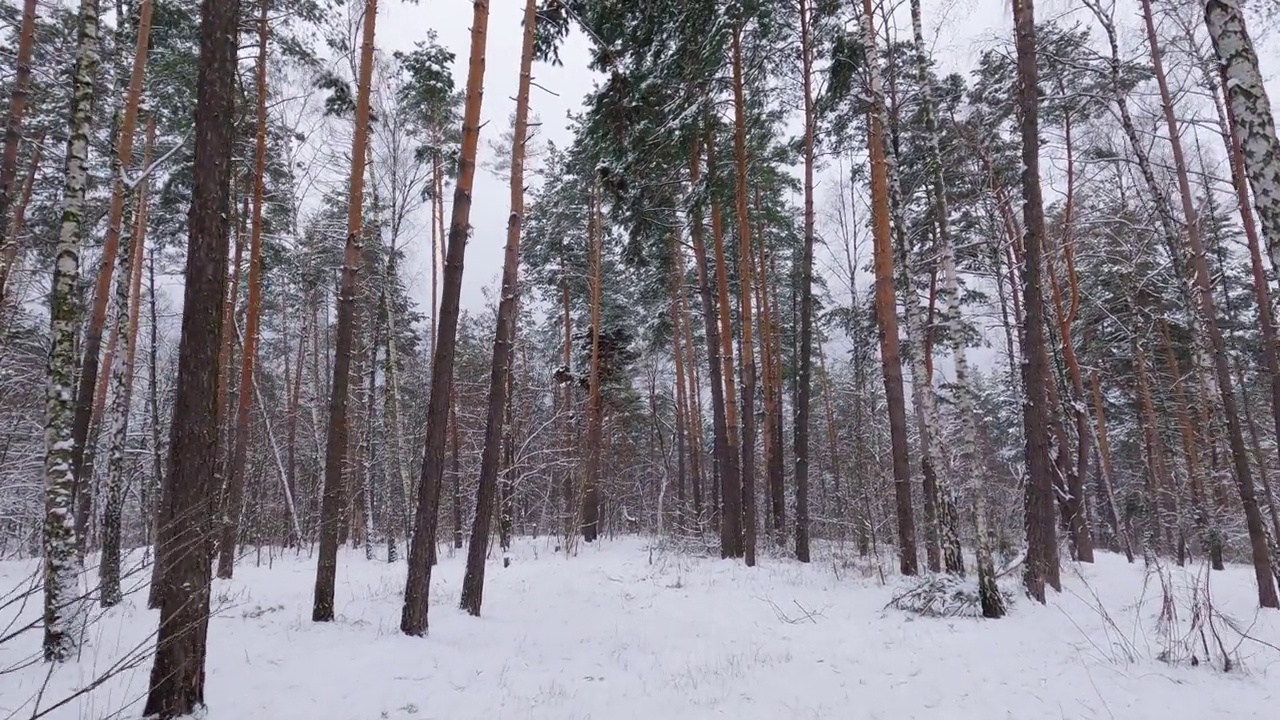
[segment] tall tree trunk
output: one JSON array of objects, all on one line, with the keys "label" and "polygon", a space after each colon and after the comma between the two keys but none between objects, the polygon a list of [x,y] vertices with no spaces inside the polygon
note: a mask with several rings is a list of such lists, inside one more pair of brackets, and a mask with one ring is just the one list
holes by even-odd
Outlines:
[{"label": "tall tree trunk", "polygon": [[461,595],[461,607],[474,616],[479,616],[483,597],[485,567],[498,475],[513,356],[518,286],[519,250],[524,212],[524,163],[528,130],[529,99],[537,13],[536,0],[525,0],[522,45],[511,156],[510,181],[510,205],[502,280],[502,291],[497,316],[484,441],[481,457],[476,504]]},{"label": "tall tree trunk", "polygon": [[801,53],[805,124],[804,131],[804,237],[800,271],[800,353],[797,371],[797,400],[795,412],[794,440],[796,503],[795,554],[800,562],[810,562],[810,528],[808,488],[810,412],[812,382],[813,310],[812,282],[813,276],[815,221],[814,206],[814,185],[816,116],[814,107],[812,82],[814,54],[811,27],[811,0],[800,0]]},{"label": "tall tree trunk", "polygon": [[155,277],[156,247],[149,252],[148,273],[149,335],[148,352],[148,407],[150,415],[151,453],[150,504],[144,503],[144,522],[154,546],[151,576],[147,604],[148,609],[159,609],[162,600],[161,581],[163,575],[158,536],[159,501],[164,482],[160,420],[158,343],[159,339],[156,284]]},{"label": "tall tree trunk", "polygon": [[[731,316],[728,286],[728,272],[724,246],[724,232],[721,210],[718,200],[711,199],[711,219],[717,292],[719,354],[724,403],[726,451],[721,461],[723,465],[720,488],[721,502],[721,557],[741,557],[744,553],[742,533],[742,481],[740,466],[739,424],[734,375]],[[714,186],[717,174],[713,136],[708,132],[707,141],[708,184]]]},{"label": "tall tree trunk", "polygon": [[752,291],[751,226],[748,209],[746,127],[746,116],[741,47],[742,26],[734,28],[732,43],[734,101],[735,199],[738,230],[740,333],[739,359],[742,378],[742,429],[741,448],[743,547],[746,566],[755,566],[757,537],[755,475],[755,420],[756,368],[753,348]]},{"label": "tall tree trunk", "polygon": [[239,389],[234,426],[234,448],[221,507],[222,512],[217,577],[226,579],[232,577],[237,540],[244,501],[245,469],[249,440],[250,412],[254,397],[252,380],[255,368],[261,309],[261,287],[264,193],[266,158],[268,27],[269,0],[258,0],[260,7],[258,22],[258,54],[256,80],[257,103],[255,156],[250,244],[246,321],[241,358]]},{"label": "tall tree trunk", "polygon": [[672,231],[670,247],[672,255],[671,262],[671,293],[670,312],[672,324],[672,353],[674,361],[675,379],[674,393],[675,401],[675,424],[676,482],[677,500],[675,516],[677,533],[686,530],[685,520],[687,511],[686,472],[686,452],[689,446],[690,405],[686,393],[684,352],[682,346],[683,326],[682,297],[684,290],[684,268],[678,234]]},{"label": "tall tree trunk", "polygon": [[206,649],[210,599],[212,519],[210,498],[216,490],[212,471],[218,456],[217,382],[219,375],[219,345],[226,278],[234,124],[233,107],[240,0],[204,0],[201,9],[201,46],[195,121],[194,165],[181,340],[179,346],[175,404],[170,428],[169,463],[157,516],[157,561],[161,563],[161,604],[155,656],[143,715],[167,720],[203,711]]},{"label": "tall tree trunk", "polygon": [[1045,333],[1045,318],[1041,276],[1041,259],[1045,233],[1045,223],[1039,171],[1037,52],[1033,0],[1013,0],[1016,37],[1019,109],[1021,114],[1023,215],[1024,237],[1023,305],[1025,316],[1025,341],[1022,348],[1023,360],[1025,460],[1029,477],[1026,485],[1025,518],[1028,547],[1024,578],[1028,593],[1037,601],[1045,602],[1045,584],[1060,590],[1054,507],[1053,466],[1049,454],[1047,431],[1049,418],[1047,387],[1050,382]]},{"label": "tall tree trunk", "polygon": [[[132,237],[124,236],[124,252],[120,253],[116,282],[116,305],[120,310],[114,326],[118,345],[123,348],[123,360],[114,366],[111,379],[114,390],[110,430],[110,443],[106,500],[102,517],[102,550],[99,563],[100,599],[103,608],[120,603],[121,537],[121,522],[125,489],[124,466],[131,406],[137,333],[141,301],[140,295],[141,275],[146,226],[146,177],[140,181],[136,200],[135,219]],[[144,169],[150,162],[156,124],[153,117],[148,124],[143,163]]]},{"label": "tall tree trunk", "polygon": [[600,345],[602,332],[601,296],[603,279],[602,254],[603,246],[602,201],[601,180],[597,177],[592,195],[588,237],[588,268],[590,287],[590,326],[591,340],[588,375],[586,458],[582,481],[583,487],[579,529],[585,542],[592,542],[598,538],[600,505],[599,472],[603,434],[603,413]]},{"label": "tall tree trunk", "polygon": [[443,478],[445,436],[452,384],[465,245],[469,234],[469,220],[480,124],[480,108],[483,92],[487,25],[489,16],[489,0],[474,0],[469,62],[458,177],[456,181],[440,302],[440,314],[433,353],[431,388],[427,417],[427,432],[410,555],[401,630],[410,636],[423,636],[428,628],[427,607],[431,570],[431,553],[435,543],[440,492]]},{"label": "tall tree trunk", "polygon": [[1258,221],[1267,240],[1273,268],[1280,269],[1280,144],[1258,57],[1248,32],[1238,0],[1205,0],[1206,25],[1226,80],[1226,92],[1232,127],[1241,147],[1240,152],[1244,171],[1252,185],[1253,199]]},{"label": "tall tree trunk", "polygon": [[[1222,122],[1224,141],[1230,157],[1233,182],[1250,256],[1253,287],[1263,342],[1263,353],[1269,379],[1273,426],[1277,438],[1280,438],[1280,340],[1277,335],[1266,274],[1262,261],[1261,248],[1256,225],[1249,203],[1249,193],[1244,167],[1244,158],[1239,138],[1234,130],[1233,111],[1228,103]],[[1224,95],[1229,91],[1229,81],[1224,71],[1220,76]],[[1264,469],[1264,496],[1271,502],[1270,484],[1266,482]],[[1280,523],[1273,519],[1276,537],[1272,539],[1280,542]]]},{"label": "tall tree trunk", "polygon": [[[728,424],[725,409],[725,395],[722,375],[723,367],[720,356],[721,350],[716,305],[712,289],[708,253],[705,244],[701,201],[694,199],[690,208],[691,240],[693,247],[703,313],[713,422],[713,449],[716,469],[718,476],[712,484],[712,498],[709,515],[714,519],[718,516],[718,508],[715,499],[719,489],[729,482],[726,477],[730,466],[730,447],[728,441]],[[690,164],[690,185],[696,187],[700,184],[701,148],[700,138],[695,138]],[[727,547],[722,533],[722,553]]]},{"label": "tall tree trunk", "polygon": [[83,234],[83,216],[88,172],[86,167],[92,121],[93,81],[99,62],[99,10],[97,0],[81,0],[77,57],[74,68],[60,233],[57,245],[50,300],[52,341],[48,361],[45,430],[45,520],[43,532],[44,578],[44,658],[49,661],[64,661],[76,650],[81,610],[80,581],[82,562],[77,549],[77,530],[72,519],[76,486],[74,424],[75,405],[71,402],[75,371],[75,339],[78,316],[76,297]]},{"label": "tall tree trunk", "polygon": [[[30,83],[31,71],[31,59],[35,43],[36,0],[24,0],[19,40],[15,62],[15,72],[5,127],[3,150],[0,156],[0,229],[9,228],[8,216],[13,206],[13,184],[17,174],[17,162],[23,120]],[[0,308],[4,305],[7,280],[17,255],[17,238],[15,234],[7,238],[0,238],[0,287]],[[37,163],[33,158],[31,175]],[[39,142],[35,146],[38,159]]]},{"label": "tall tree trunk", "polygon": [[347,478],[345,470],[349,438],[348,401],[357,317],[356,303],[360,290],[359,273],[364,260],[363,245],[364,241],[363,198],[370,116],[370,98],[377,5],[377,0],[365,0],[361,53],[356,104],[346,237],[338,305],[333,377],[329,408],[319,549],[312,618],[316,622],[332,621],[334,617],[334,589],[336,578],[340,523]]},{"label": "tall tree trunk", "polygon": [[[88,493],[90,478],[81,474],[85,456],[91,422],[95,413],[100,414],[100,404],[94,402],[98,379],[101,342],[111,292],[110,281],[116,262],[124,215],[126,195],[132,190],[125,185],[124,171],[132,164],[134,135],[148,53],[152,3],[148,0],[141,0],[139,11],[140,15],[132,68],[113,161],[114,178],[101,259],[95,286],[92,314],[85,332],[83,357],[76,403],[72,458],[78,493]],[[87,522],[88,503],[82,503],[85,509],[77,511],[77,531],[82,540]]]},{"label": "tall tree trunk", "polygon": [[885,152],[885,108],[877,53],[871,0],[863,0],[863,38],[867,53],[866,61],[870,71],[869,151],[871,163],[871,184],[875,282],[875,309],[880,338],[880,348],[890,427],[893,473],[898,526],[900,570],[905,575],[915,575],[918,571],[914,518],[911,498],[910,467],[896,303],[893,281],[893,264],[889,188],[889,169]]},{"label": "tall tree trunk", "polygon": [[[1226,417],[1228,438],[1238,490],[1245,515],[1261,607],[1280,607],[1280,602],[1271,568],[1271,562],[1265,527],[1258,504],[1234,390],[1225,340],[1219,327],[1210,274],[1181,144],[1178,124],[1162,64],[1161,54],[1149,0],[1141,0],[1154,70],[1159,88],[1174,161],[1196,287],[1199,312],[1210,340],[1223,413]],[[1264,228],[1280,235],[1280,182],[1273,182],[1269,189],[1265,179],[1260,183],[1255,179],[1255,199]],[[1252,154],[1256,160],[1269,156],[1271,166],[1280,172],[1280,159],[1272,123],[1269,150],[1254,153],[1253,143],[1266,144],[1266,133],[1256,126],[1240,127],[1240,133],[1246,144],[1246,164]],[[1210,0],[1206,6],[1207,19],[1212,27],[1218,14],[1212,7],[1226,4],[1229,0]],[[1256,102],[1237,103],[1232,101],[1239,122],[1239,113],[1256,112]],[[1233,72],[1228,62],[1227,76],[1237,82],[1246,82],[1247,78]],[[1220,54],[1229,59],[1241,53],[1228,51]],[[1238,16],[1240,35],[1244,32],[1243,19]],[[1212,33],[1222,44],[1222,33]]]},{"label": "tall tree trunk", "polygon": [[[1065,141],[1067,184],[1061,232],[1061,245],[1070,297],[1069,303],[1065,302],[1051,247],[1045,249],[1044,256],[1046,262],[1045,273],[1049,278],[1063,361],[1067,370],[1072,392],[1070,404],[1075,421],[1076,439],[1076,453],[1074,467],[1066,451],[1065,428],[1061,432],[1059,465],[1066,470],[1065,494],[1060,498],[1066,517],[1074,560],[1093,563],[1093,543],[1084,491],[1089,462],[1089,427],[1083,377],[1076,351],[1072,329],[1080,304],[1078,279],[1075,272],[1072,230],[1072,220],[1075,197],[1075,165],[1072,131],[1071,112],[1064,111],[1063,125]],[[1065,94],[1065,88],[1059,79],[1059,92]],[[1061,428],[1060,419],[1056,426]]]}]

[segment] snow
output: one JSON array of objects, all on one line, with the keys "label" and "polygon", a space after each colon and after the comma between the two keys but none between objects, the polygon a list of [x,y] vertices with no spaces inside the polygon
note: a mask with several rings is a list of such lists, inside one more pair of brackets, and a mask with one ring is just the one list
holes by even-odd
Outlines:
[{"label": "snow", "polygon": [[[336,623],[310,623],[314,560],[289,554],[255,567],[256,554],[241,558],[234,580],[214,582],[207,683],[208,720],[373,720],[379,718],[887,718],[1088,718],[1151,719],[1273,718],[1280,698],[1280,613],[1258,610],[1250,568],[1232,567],[1209,578],[1214,607],[1255,640],[1245,639],[1215,614],[1215,626],[1239,666],[1228,673],[1201,649],[1196,667],[1175,647],[1167,663],[1157,658],[1170,647],[1158,631],[1162,581],[1155,571],[1103,552],[1094,567],[1063,563],[1064,591],[1042,608],[1020,596],[1005,620],[919,618],[885,606],[901,588],[895,579],[882,586],[879,567],[831,546],[818,547],[820,560],[808,566],[764,555],[760,567],[661,550],[647,540],[629,537],[581,547],[577,557],[567,558],[547,540],[518,540],[507,569],[492,555],[482,619],[457,610],[465,552],[444,551],[431,588],[430,635],[411,639],[398,632],[405,566],[365,560],[360,550],[344,550],[340,560]],[[96,620],[81,658],[55,670],[40,706],[47,707],[93,679],[154,632],[156,613],[145,609],[145,592],[136,587],[123,603]],[[49,715],[54,719],[137,718],[151,667],[148,660]],[[28,717],[50,666],[38,663],[13,673],[0,672],[0,717]],[[1175,635],[1183,634],[1194,616],[1186,601],[1203,568],[1164,569],[1181,606]],[[38,628],[0,646],[1,672],[40,651]],[[0,562],[0,593],[27,584],[37,563]],[[39,599],[21,608],[0,608],[0,628],[39,617]],[[125,587],[145,585],[145,570],[125,579]]]}]

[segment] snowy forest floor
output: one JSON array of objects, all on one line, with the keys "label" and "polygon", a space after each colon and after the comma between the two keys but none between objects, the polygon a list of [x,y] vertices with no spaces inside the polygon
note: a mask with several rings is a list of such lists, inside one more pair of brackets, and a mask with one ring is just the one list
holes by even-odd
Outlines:
[{"label": "snowy forest floor", "polygon": [[[398,633],[405,565],[366,560],[361,552],[344,549],[339,568],[336,623],[310,622],[314,561],[304,555],[243,557],[232,580],[214,582],[206,693],[209,720],[549,719],[770,718],[998,719],[1087,718],[1186,720],[1274,718],[1280,703],[1280,612],[1258,612],[1251,570],[1241,566],[1210,575],[1211,602],[1205,602],[1203,567],[1154,569],[1102,552],[1093,567],[1063,562],[1064,591],[1040,607],[1019,595],[1006,620],[919,617],[886,606],[903,587],[848,551],[826,545],[813,565],[765,556],[758,567],[659,549],[649,539],[625,538],[582,547],[574,559],[554,552],[553,540],[518,539],[510,568],[491,558],[482,619],[457,610],[465,553],[445,550],[431,588],[430,636],[421,640]],[[16,671],[39,653],[39,628],[0,644],[0,718],[30,718],[43,686],[42,711],[101,676],[154,633],[156,620],[141,589],[104,615],[97,610],[80,660],[54,670],[39,661]],[[151,665],[144,649],[134,665],[45,717],[90,720],[139,716]],[[29,583],[37,562],[0,562],[0,594]],[[0,629],[39,619],[39,593],[23,606],[0,609]],[[1174,623],[1159,620],[1166,596],[1178,607]],[[1236,667],[1223,673],[1222,646]]]}]

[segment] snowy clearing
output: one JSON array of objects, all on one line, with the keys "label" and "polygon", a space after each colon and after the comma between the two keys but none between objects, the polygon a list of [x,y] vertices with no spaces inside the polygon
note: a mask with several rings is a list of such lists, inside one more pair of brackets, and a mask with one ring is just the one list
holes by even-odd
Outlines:
[{"label": "snowy clearing", "polygon": [[[766,556],[760,567],[653,550],[649,541],[633,538],[598,543],[567,559],[546,540],[518,542],[511,567],[490,561],[483,618],[472,618],[457,609],[464,554],[445,554],[433,580],[430,637],[404,638],[398,631],[405,565],[371,561],[348,549],[340,559],[337,623],[310,623],[314,561],[289,555],[255,568],[252,555],[240,563],[234,581],[214,581],[215,614],[209,631],[208,720],[377,720],[381,718],[900,718],[1086,718],[1151,719],[1274,718],[1280,703],[1280,613],[1256,610],[1256,591],[1249,568],[1233,567],[1211,576],[1214,626],[1239,667],[1224,674],[1212,634],[1194,638],[1199,666],[1191,666],[1185,648],[1158,631],[1163,586],[1157,574],[1104,552],[1094,568],[1064,563],[1064,592],[1042,608],[1020,597],[1005,620],[928,619],[885,608],[900,585],[882,586],[865,561],[833,562],[831,547],[811,566]],[[82,687],[154,631],[157,615],[145,609],[145,592],[135,592],[93,626],[83,658],[55,671],[41,701],[42,709]],[[138,716],[150,669],[150,659],[45,717],[69,720]],[[0,676],[0,718],[29,718],[50,666],[38,663]],[[1184,636],[1193,621],[1189,597],[1200,567],[1169,572],[1180,607],[1174,637]],[[38,629],[0,645],[0,668],[11,668],[40,651]],[[30,562],[0,562],[0,590],[11,591],[37,566]],[[20,612],[23,622],[37,618],[38,598]],[[16,619],[13,607],[0,611],[0,628]],[[1157,659],[1166,650],[1177,663]]]}]

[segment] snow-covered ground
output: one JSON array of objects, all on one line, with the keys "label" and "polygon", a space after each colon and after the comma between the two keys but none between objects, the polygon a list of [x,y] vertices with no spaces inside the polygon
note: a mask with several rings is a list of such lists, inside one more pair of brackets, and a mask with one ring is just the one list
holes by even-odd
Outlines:
[{"label": "snow-covered ground", "polygon": [[[1198,720],[1280,717],[1280,612],[1257,612],[1251,572],[1238,566],[1210,577],[1212,610],[1199,603],[1202,633],[1189,631],[1196,622],[1192,588],[1204,586],[1200,567],[1166,573],[1179,613],[1171,632],[1160,632],[1161,575],[1104,552],[1094,567],[1064,564],[1065,589],[1042,608],[1021,598],[1003,621],[923,618],[885,607],[901,587],[891,578],[886,587],[870,565],[824,547],[822,560],[807,567],[781,558],[764,557],[759,568],[656,549],[650,541],[634,538],[601,542],[568,559],[546,540],[518,542],[510,568],[490,562],[482,619],[457,610],[464,555],[445,555],[433,579],[430,636],[410,639],[397,632],[405,569],[346,550],[340,563],[337,622],[322,625],[309,622],[315,562],[291,555],[255,567],[255,555],[241,561],[233,581],[215,581],[207,682],[208,720],[549,719],[779,718],[996,719],[1088,718]],[[145,609],[145,592],[136,592],[94,624],[82,658],[49,674],[43,662],[10,672],[40,650],[38,630],[0,644],[0,718],[30,718],[45,678],[42,709],[100,675],[155,631],[156,614]],[[45,717],[88,720],[138,717],[151,665],[145,658],[133,668]],[[35,565],[29,562],[0,563],[0,594],[27,581]],[[1214,630],[1237,666],[1225,673]],[[38,618],[39,597],[20,611],[23,622]],[[0,610],[0,630],[11,625],[17,605]]]}]

